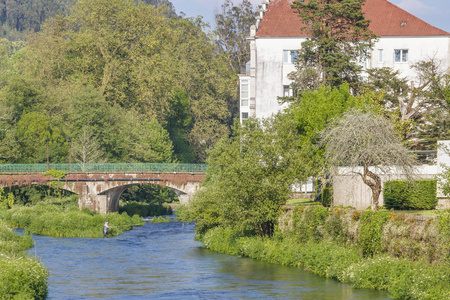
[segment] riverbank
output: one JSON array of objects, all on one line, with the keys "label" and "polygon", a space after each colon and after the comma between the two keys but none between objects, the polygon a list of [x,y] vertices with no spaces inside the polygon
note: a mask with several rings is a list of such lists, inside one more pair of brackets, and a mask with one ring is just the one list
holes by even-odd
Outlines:
[{"label": "riverbank", "polygon": [[238,235],[230,228],[216,228],[209,231],[200,239],[205,247],[214,251],[237,256],[249,257],[283,265],[299,267],[324,277],[351,284],[358,288],[386,291],[395,299],[450,299],[449,224],[449,213],[444,213],[437,218],[424,221],[412,219],[404,215],[398,215],[387,212],[373,212],[369,211],[361,213],[348,212],[343,209],[328,209],[321,207],[298,208],[291,212],[287,212],[280,218],[279,227],[272,238],[242,237]]},{"label": "riverbank", "polygon": [[28,235],[17,235],[4,221],[0,220],[0,299],[45,299],[47,296],[47,282],[48,272],[46,268],[34,258],[22,253],[33,246],[33,239]]}]

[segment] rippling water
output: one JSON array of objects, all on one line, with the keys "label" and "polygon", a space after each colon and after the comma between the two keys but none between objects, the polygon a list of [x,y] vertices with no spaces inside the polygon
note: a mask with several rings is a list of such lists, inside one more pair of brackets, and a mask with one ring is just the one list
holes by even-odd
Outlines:
[{"label": "rippling water", "polygon": [[153,224],[146,223],[143,227],[138,227],[117,237],[104,239],[65,238],[59,239],[35,235],[36,248],[30,249],[29,253],[38,257],[51,272],[49,279],[49,299],[334,299],[389,299],[385,293],[365,290],[356,290],[347,285],[321,278],[297,268],[286,267],[245,258],[240,258],[216,253],[200,248],[200,243],[194,241],[194,224],[171,223]]}]

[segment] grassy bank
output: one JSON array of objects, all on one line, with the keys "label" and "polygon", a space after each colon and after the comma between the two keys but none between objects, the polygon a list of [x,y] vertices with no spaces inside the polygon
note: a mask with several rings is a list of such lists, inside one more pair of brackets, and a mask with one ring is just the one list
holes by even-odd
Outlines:
[{"label": "grassy bank", "polygon": [[0,299],[45,299],[47,295],[47,282],[48,272],[45,267],[40,264],[37,260],[26,255],[22,252],[33,245],[33,241],[30,235],[18,235],[14,233],[12,229],[7,226],[6,222],[0,220]]},{"label": "grassy bank", "polygon": [[357,288],[374,289],[389,292],[394,299],[450,299],[450,213],[443,213],[437,218],[418,220],[403,214],[398,215],[388,212],[349,212],[342,209],[329,209],[314,206],[307,208],[300,208],[286,212],[280,220],[276,234],[271,238],[243,237],[230,228],[214,228],[199,238],[207,248],[218,252],[264,260],[269,262],[298,267],[315,273],[321,276],[352,284]]},{"label": "grassy bank", "polygon": [[27,233],[57,237],[78,237],[99,238],[103,237],[102,229],[105,221],[109,221],[109,223],[112,228],[107,235],[113,236],[121,234],[124,231],[130,230],[135,226],[143,226],[143,222],[137,214],[131,217],[124,213],[123,214],[115,213],[104,215],[91,211],[86,208],[80,211],[75,198],[69,197],[64,199],[56,198],[48,198],[44,201],[32,206],[15,206],[8,210],[0,211],[0,219],[2,219],[14,228],[24,228]]}]

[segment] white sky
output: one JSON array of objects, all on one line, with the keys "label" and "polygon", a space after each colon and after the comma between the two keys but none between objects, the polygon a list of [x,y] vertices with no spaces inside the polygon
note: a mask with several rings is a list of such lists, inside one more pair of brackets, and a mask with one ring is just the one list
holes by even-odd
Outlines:
[{"label": "white sky", "polygon": [[[411,13],[430,24],[446,31],[450,33],[450,0],[388,0],[392,3]],[[177,13],[184,12],[187,17],[195,17],[199,15],[203,16],[204,20],[212,25],[214,22],[214,14],[220,7],[223,4],[224,0],[170,0],[175,7]],[[249,1],[255,5],[255,7],[263,2],[263,0],[251,0]],[[241,0],[232,0],[236,4],[240,3]]]}]

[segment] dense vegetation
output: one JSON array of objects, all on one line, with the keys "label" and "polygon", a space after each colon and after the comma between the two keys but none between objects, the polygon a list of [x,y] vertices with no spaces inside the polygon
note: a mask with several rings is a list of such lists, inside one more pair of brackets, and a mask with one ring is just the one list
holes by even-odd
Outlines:
[{"label": "dense vegetation", "polygon": [[384,198],[384,206],[389,209],[393,208],[402,210],[406,209],[423,210],[428,210],[435,209],[438,202],[436,194],[437,188],[437,181],[433,179],[424,180],[426,179],[409,182],[405,180],[399,180],[387,181],[384,186],[383,192]]},{"label": "dense vegetation", "polygon": [[130,230],[135,226],[143,226],[143,221],[136,215],[131,217],[124,213],[123,214],[115,213],[104,215],[91,211],[87,208],[80,211],[78,207],[77,197],[57,198],[49,197],[33,206],[15,206],[10,209],[0,211],[0,219],[2,219],[14,228],[25,228],[27,233],[52,236],[55,237],[80,237],[99,238],[103,237],[102,229],[105,221],[109,221],[112,228],[107,235],[113,236],[121,234],[124,231]]},{"label": "dense vegetation", "polygon": [[17,235],[4,221],[0,220],[0,299],[45,299],[47,295],[47,282],[48,272],[46,268],[40,264],[37,260],[26,255],[21,252],[33,246],[33,241],[30,235]]},{"label": "dense vegetation", "polygon": [[68,162],[70,149],[73,162],[195,162],[204,160],[208,139],[213,144],[222,136],[228,134],[231,122],[231,111],[235,110],[237,77],[230,65],[227,53],[218,54],[213,41],[204,31],[205,25],[202,21],[168,16],[169,7],[162,5],[158,7],[141,2],[137,5],[129,0],[101,0],[89,1],[79,0],[65,17],[61,15],[48,19],[40,31],[29,36],[26,46],[22,48],[15,43],[3,39],[0,43],[0,163],[41,163],[46,161],[46,148],[48,143],[51,162]]},{"label": "dense vegetation", "polygon": [[338,208],[328,209],[318,206],[311,206],[307,208],[302,208],[283,214],[278,228],[272,240],[253,237],[242,237],[239,232],[231,228],[216,227],[205,234],[202,239],[204,245],[212,250],[233,255],[244,256],[280,264],[299,267],[325,277],[352,284],[357,288],[376,289],[388,292],[395,299],[446,299],[450,297],[449,275],[450,277],[449,244],[450,232],[448,226],[449,216],[448,212],[438,218],[422,221],[403,215],[397,215],[389,212],[355,211],[348,211]]}]

